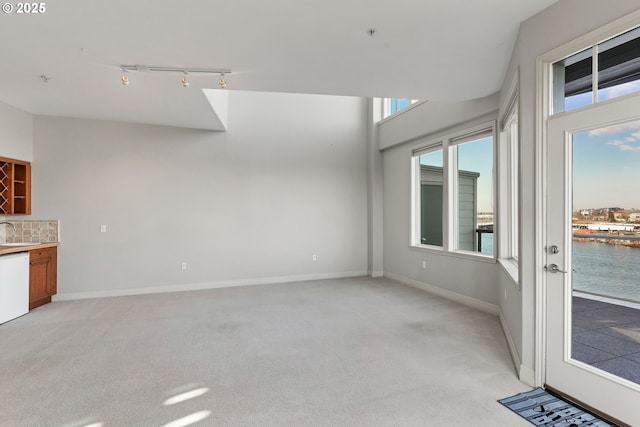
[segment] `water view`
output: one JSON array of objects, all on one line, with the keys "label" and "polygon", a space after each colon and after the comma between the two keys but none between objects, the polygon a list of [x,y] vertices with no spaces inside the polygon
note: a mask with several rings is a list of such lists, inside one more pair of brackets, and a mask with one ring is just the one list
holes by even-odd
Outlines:
[{"label": "water view", "polygon": [[640,302],[640,248],[596,242],[583,242],[573,241],[573,290],[582,291],[599,295]]},{"label": "water view", "polygon": [[636,190],[637,174],[640,169],[640,121],[615,124],[573,134],[572,154],[573,160],[573,255],[572,263],[574,290],[631,301],[640,302],[640,208],[640,194]]}]

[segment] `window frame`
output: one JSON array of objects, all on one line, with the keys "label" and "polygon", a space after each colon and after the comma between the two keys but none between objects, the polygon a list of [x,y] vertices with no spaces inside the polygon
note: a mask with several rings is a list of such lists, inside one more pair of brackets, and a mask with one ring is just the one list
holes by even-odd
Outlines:
[{"label": "window frame", "polygon": [[498,212],[499,217],[498,226],[499,231],[498,252],[498,261],[511,276],[514,281],[519,284],[521,233],[521,141],[520,134],[518,76],[516,75],[515,82],[512,86],[501,124],[498,159],[499,163],[498,170],[498,191],[499,195]]},{"label": "window frame", "polygon": [[[447,180],[445,176],[444,164],[446,163],[445,152],[442,139],[437,141],[431,141],[425,146],[412,151],[412,158],[415,159],[412,163],[412,181],[416,183],[413,187],[412,198],[412,217],[417,220],[411,222],[412,230],[412,245],[420,247],[427,247],[433,250],[442,251],[446,244],[447,239],[446,226],[446,192]],[[442,185],[442,193],[443,197],[442,204],[443,209],[442,214],[442,246],[434,245],[427,245],[422,243],[421,215],[422,171],[420,161],[420,155],[427,154],[436,152],[442,151],[443,170]]]},{"label": "window frame", "polygon": [[[400,98],[381,98],[382,104],[382,120],[392,117],[405,112],[409,110],[420,103],[422,102],[418,99]],[[401,109],[397,109],[397,102],[400,100],[407,100],[407,106]],[[392,106],[395,101],[396,105],[396,110],[392,112]]]},{"label": "window frame", "polygon": [[[573,53],[562,55],[557,55],[564,58],[550,63],[550,71],[549,75],[550,81],[548,87],[550,104],[547,106],[548,116],[551,117],[572,111],[585,109],[596,104],[610,101],[611,99],[620,98],[637,94],[640,90],[631,91],[625,94],[605,99],[599,99],[600,92],[606,90],[607,88],[600,89],[600,78],[601,70],[599,70],[600,53],[601,53],[600,47],[605,46],[603,52],[609,49],[606,45],[625,33],[640,32],[640,25],[636,24],[622,30],[616,30],[609,32],[604,32],[598,42],[592,42],[596,38],[591,38],[584,36],[574,41],[567,46],[579,46],[583,40],[590,40],[582,45],[582,48],[576,49]],[[587,104],[567,109],[565,104],[566,100],[564,85],[564,68],[557,66],[561,62],[581,54],[586,55],[586,58],[591,59],[591,92],[585,92],[591,94],[591,101]],[[548,57],[562,49],[559,48],[549,53]],[[632,40],[640,39],[639,35]],[[634,81],[640,81],[639,78]]]},{"label": "window frame", "polygon": [[[496,120],[469,126],[442,136],[438,138],[424,139],[414,146],[411,151],[411,217],[410,222],[411,232],[409,244],[412,249],[449,255],[464,258],[495,263],[497,258],[498,247],[497,242],[496,214],[497,210],[496,201],[497,187],[496,183],[497,149]],[[458,248],[457,228],[458,222],[458,182],[457,149],[460,144],[481,139],[487,137],[492,137],[492,174],[491,179],[494,202],[493,210],[494,216],[494,249],[492,254],[466,250]],[[442,148],[443,160],[443,225],[443,247],[422,244],[420,223],[421,219],[420,187],[421,183],[420,166],[420,155],[435,151]]]}]

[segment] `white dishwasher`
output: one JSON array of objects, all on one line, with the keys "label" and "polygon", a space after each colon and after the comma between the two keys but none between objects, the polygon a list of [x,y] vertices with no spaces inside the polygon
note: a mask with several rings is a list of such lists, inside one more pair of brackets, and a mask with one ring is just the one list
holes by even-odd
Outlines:
[{"label": "white dishwasher", "polygon": [[21,252],[17,253],[0,255],[0,324],[16,318],[25,314],[29,311],[29,256],[28,252]]}]

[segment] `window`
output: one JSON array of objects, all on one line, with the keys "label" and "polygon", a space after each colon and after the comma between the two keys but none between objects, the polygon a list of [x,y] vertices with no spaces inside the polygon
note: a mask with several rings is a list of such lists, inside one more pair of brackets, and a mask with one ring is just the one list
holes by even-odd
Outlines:
[{"label": "window", "polygon": [[447,135],[443,140],[428,142],[414,149],[412,158],[413,176],[413,226],[412,246],[463,253],[480,254],[493,257],[494,251],[494,172],[494,123],[488,123],[460,133]]},{"label": "window", "polygon": [[640,27],[602,42],[553,64],[553,113],[567,111],[634,92],[640,91]]},{"label": "window", "polygon": [[519,133],[517,97],[508,111],[503,122],[500,146],[500,193],[501,197],[500,222],[501,240],[499,258],[513,261],[517,265],[519,246]]},{"label": "window", "polygon": [[416,99],[385,98],[383,100],[383,118],[386,118],[420,101]]},{"label": "window", "polygon": [[442,247],[443,241],[443,185],[444,181],[443,170],[443,155],[442,148],[420,155],[419,154],[420,180],[420,243],[424,245],[429,245]]},{"label": "window", "polygon": [[453,177],[458,179],[454,186],[458,190],[455,199],[458,214],[455,226],[457,241],[456,249],[479,252],[492,255],[493,250],[493,137],[489,132],[487,136],[479,135],[474,135],[471,140],[466,139],[461,142],[453,141],[452,151],[456,153],[457,173]]}]

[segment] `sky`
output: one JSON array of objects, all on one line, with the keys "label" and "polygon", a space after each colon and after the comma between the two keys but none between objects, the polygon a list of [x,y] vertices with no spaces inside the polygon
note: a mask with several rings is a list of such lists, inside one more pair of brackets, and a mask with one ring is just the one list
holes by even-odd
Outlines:
[{"label": "sky", "polygon": [[[596,208],[617,207],[629,209],[640,209],[640,194],[637,190],[640,170],[640,120],[574,134],[573,141],[574,183],[573,210]],[[640,91],[640,80],[598,91],[598,100],[602,101],[633,92]],[[591,104],[592,93],[566,98],[566,110],[572,109]]]},{"label": "sky", "polygon": [[640,120],[624,124],[573,134],[573,147],[574,179],[573,185],[574,197],[574,210],[594,208],[617,207],[632,209],[640,209],[640,194],[638,187],[640,168]]}]

